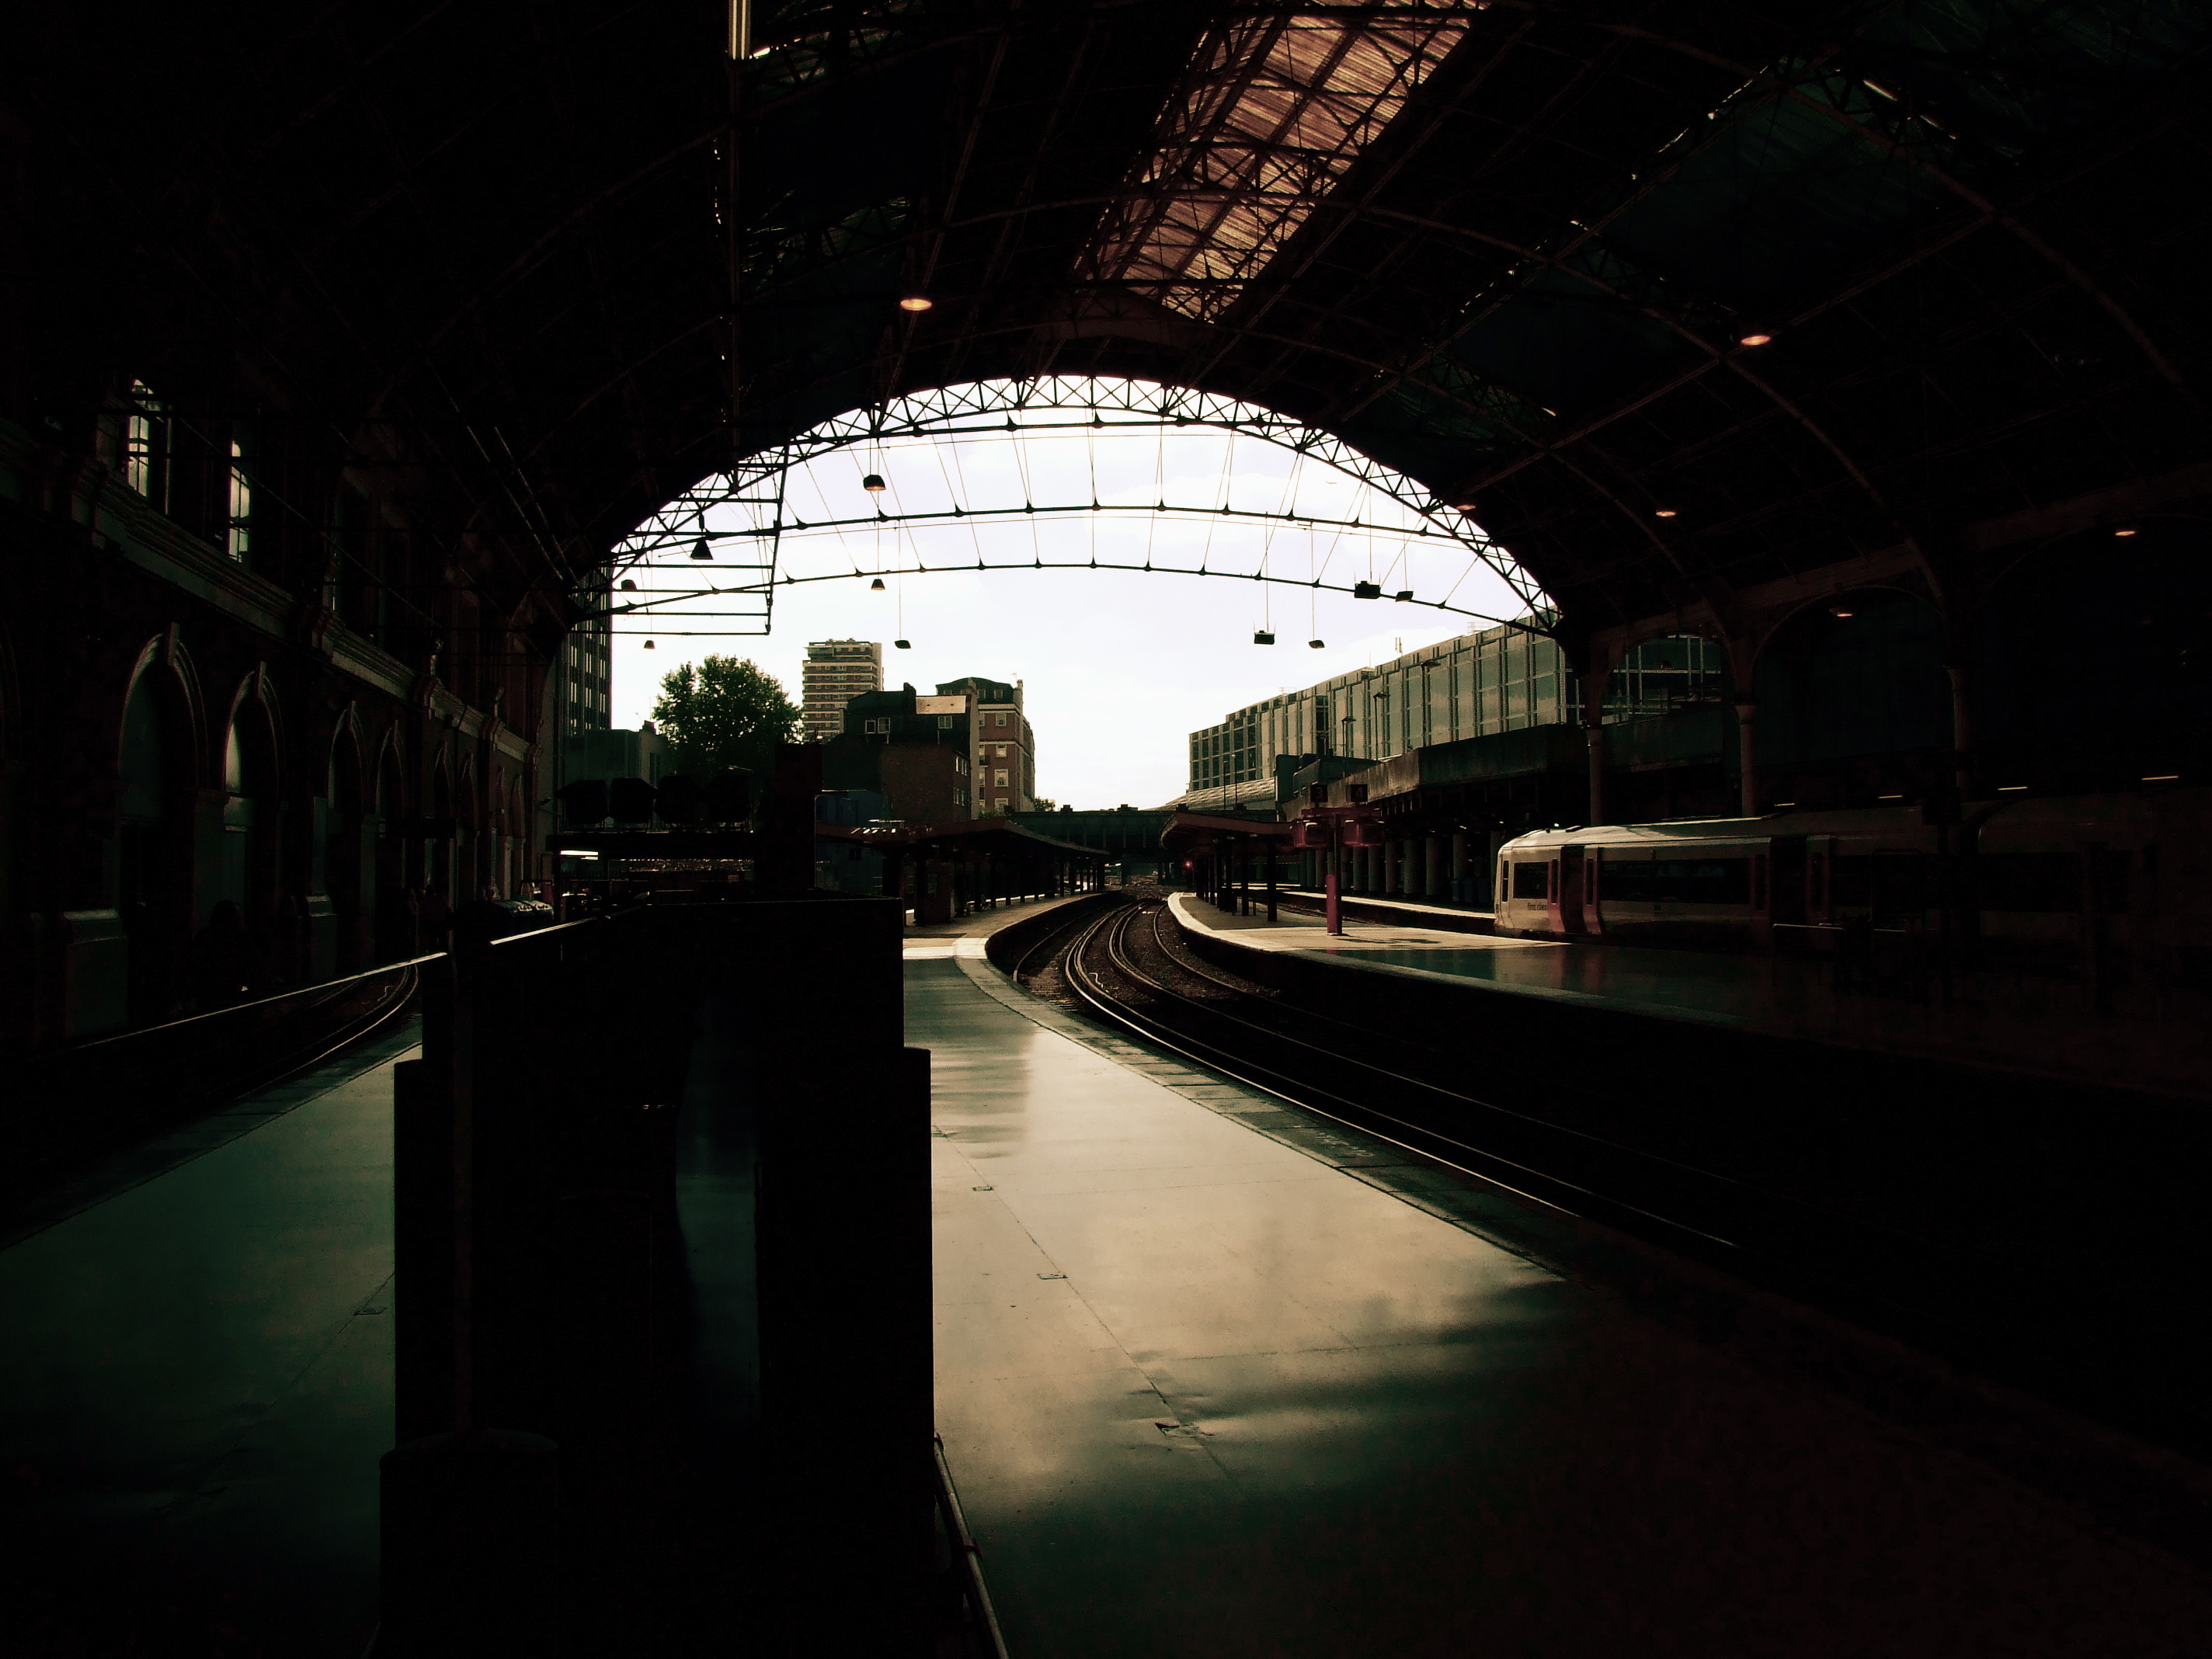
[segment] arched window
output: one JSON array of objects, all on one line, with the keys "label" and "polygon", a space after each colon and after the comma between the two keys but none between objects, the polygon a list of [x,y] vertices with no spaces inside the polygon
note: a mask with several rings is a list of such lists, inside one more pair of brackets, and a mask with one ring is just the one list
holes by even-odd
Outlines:
[{"label": "arched window", "polygon": [[133,1024],[153,1023],[176,1012],[181,994],[179,942],[191,932],[188,732],[175,688],[158,671],[141,673],[126,700],[118,754],[118,906],[128,945],[128,1018]]}]

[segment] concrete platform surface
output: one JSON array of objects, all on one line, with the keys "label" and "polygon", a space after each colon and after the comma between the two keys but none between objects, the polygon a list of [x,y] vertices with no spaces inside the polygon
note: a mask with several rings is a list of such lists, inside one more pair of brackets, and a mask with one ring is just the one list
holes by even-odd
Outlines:
[{"label": "concrete platform surface", "polygon": [[2212,1068],[2212,1036],[2179,1005],[2160,1019],[2093,1014],[2081,988],[2069,980],[2016,975],[1983,982],[1960,979],[1947,995],[1938,978],[1878,988],[1842,988],[1834,963],[1819,956],[1681,949],[1474,935],[1417,925],[1347,919],[1341,938],[1331,938],[1317,916],[1293,916],[1276,922],[1233,915],[1180,892],[1168,901],[1180,923],[1239,947],[1317,955],[1359,970],[1463,982],[1516,995],[2060,1080],[2205,1097]]},{"label": "concrete platform surface", "polygon": [[909,1040],[933,1051],[939,1428],[1017,1659],[1340,1659],[1348,1654],[1549,1659],[1678,1655],[1705,1659],[2201,1655],[2212,1649],[2212,1580],[2186,1560],[2108,1534],[2079,1511],[1822,1391],[1745,1363],[1392,1194],[1371,1152],[1307,1128],[1274,1102],[1032,1002],[971,952],[908,963]]},{"label": "concrete platform surface", "polygon": [[0,1655],[261,1656],[292,1659],[359,1659],[376,1622],[378,1457],[392,1445],[392,1064],[412,1050],[412,1032],[400,1032],[165,1139],[179,1149],[148,1179],[143,1149],[83,1183],[100,1199],[0,1251],[0,1322],[8,1355],[0,1382],[0,1558],[6,1565]]}]

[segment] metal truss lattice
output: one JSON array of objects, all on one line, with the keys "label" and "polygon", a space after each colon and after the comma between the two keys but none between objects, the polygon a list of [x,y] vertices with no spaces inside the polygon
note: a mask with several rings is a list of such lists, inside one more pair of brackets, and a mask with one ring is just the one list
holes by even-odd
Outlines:
[{"label": "metal truss lattice", "polygon": [[[768,634],[776,587],[809,582],[913,576],[951,570],[1087,568],[1220,577],[1372,598],[1387,578],[1397,599],[1477,621],[1545,630],[1553,608],[1540,587],[1468,517],[1418,483],[1333,436],[1262,408],[1214,394],[1134,380],[1050,377],[988,381],[940,389],[848,412],[751,458],[735,472],[706,480],[647,520],[613,551],[614,619],[666,635]],[[1195,561],[1146,545],[1144,558],[1101,556],[1094,530],[1082,557],[1068,521],[1137,519],[1207,526]],[[1033,463],[975,479],[957,459],[961,448],[1009,441],[1088,447],[1088,480],[1063,465],[1057,481]],[[1103,485],[1097,458],[1100,443],[1149,436],[1158,442],[1157,494]],[[1208,500],[1194,500],[1192,477],[1168,478],[1170,441],[1227,439]],[[933,463],[944,485],[908,503],[919,464],[905,467],[909,486],[862,494],[862,477],[900,472],[885,457]],[[1029,526],[1027,556],[984,544],[992,526]],[[854,477],[825,489],[816,465],[842,453]],[[942,550],[944,532],[957,529],[971,541],[957,558]],[[1285,538],[1304,538],[1305,572],[1285,552]],[[1243,551],[1214,552],[1221,527],[1231,527]],[[1488,605],[1453,603],[1472,579]],[[812,475],[813,507],[794,494],[793,480]],[[1307,467],[1329,488],[1299,491]],[[806,546],[818,556],[794,562],[787,544]],[[1263,446],[1241,466],[1236,445]],[[1253,482],[1276,493],[1271,504],[1255,498]],[[1335,565],[1356,566],[1364,549],[1368,579]]]}]

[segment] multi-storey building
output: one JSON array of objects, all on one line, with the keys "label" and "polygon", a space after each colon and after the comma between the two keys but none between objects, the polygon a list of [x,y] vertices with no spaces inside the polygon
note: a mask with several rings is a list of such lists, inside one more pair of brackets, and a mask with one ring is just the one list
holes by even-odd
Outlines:
[{"label": "multi-storey building", "polygon": [[556,727],[564,739],[611,728],[611,649],[607,623],[604,618],[592,618],[578,623],[567,635],[554,688]]},{"label": "multi-storey building", "polygon": [[860,694],[843,711],[843,730],[825,743],[822,781],[826,790],[874,793],[884,803],[885,815],[909,825],[930,825],[964,820],[975,815],[970,704],[965,695],[919,696],[910,684],[899,689]]},{"label": "multi-storey building", "polygon": [[1036,793],[1033,732],[1024,712],[1024,683],[1018,680],[1011,684],[971,677],[938,685],[939,696],[963,696],[975,715],[969,725],[974,783],[972,816],[979,817],[1032,811]]},{"label": "multi-storey building", "polygon": [[[1189,733],[1188,786],[1178,804],[1204,808],[1274,799],[1279,757],[1301,764],[1319,757],[1379,761],[1424,746],[1530,727],[1577,723],[1583,718],[1577,683],[1554,641],[1524,627],[1498,626],[1425,647],[1386,662],[1248,705],[1219,724]],[[1650,642],[1613,672],[1606,701],[1606,721],[1631,720],[1723,700],[1721,647],[1698,638],[1672,638]]]},{"label": "multi-storey building", "polygon": [[802,716],[804,741],[823,742],[842,732],[845,706],[856,696],[882,690],[882,644],[847,639],[810,642],[804,667]]}]

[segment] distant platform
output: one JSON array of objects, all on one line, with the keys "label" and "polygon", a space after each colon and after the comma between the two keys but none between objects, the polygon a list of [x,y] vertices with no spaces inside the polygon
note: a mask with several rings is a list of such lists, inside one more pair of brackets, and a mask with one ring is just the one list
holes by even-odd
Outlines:
[{"label": "distant platform", "polygon": [[1423,925],[1411,905],[1404,924],[1347,917],[1341,937],[1328,936],[1317,916],[1295,915],[1275,921],[1233,915],[1181,892],[1169,899],[1175,917],[1188,930],[1237,949],[1291,953],[1348,968],[1624,1013],[1748,1030],[1916,1059],[2010,1071],[2060,1080],[2202,1097],[2212,1072],[2212,1035],[2188,1024],[2155,1024],[2100,1017],[2084,1006],[2081,988],[2067,981],[2018,983],[2004,1006],[1961,999],[1948,1004],[1933,987],[1899,995],[1878,988],[1838,990],[1833,963],[1818,957],[1482,936]]}]

